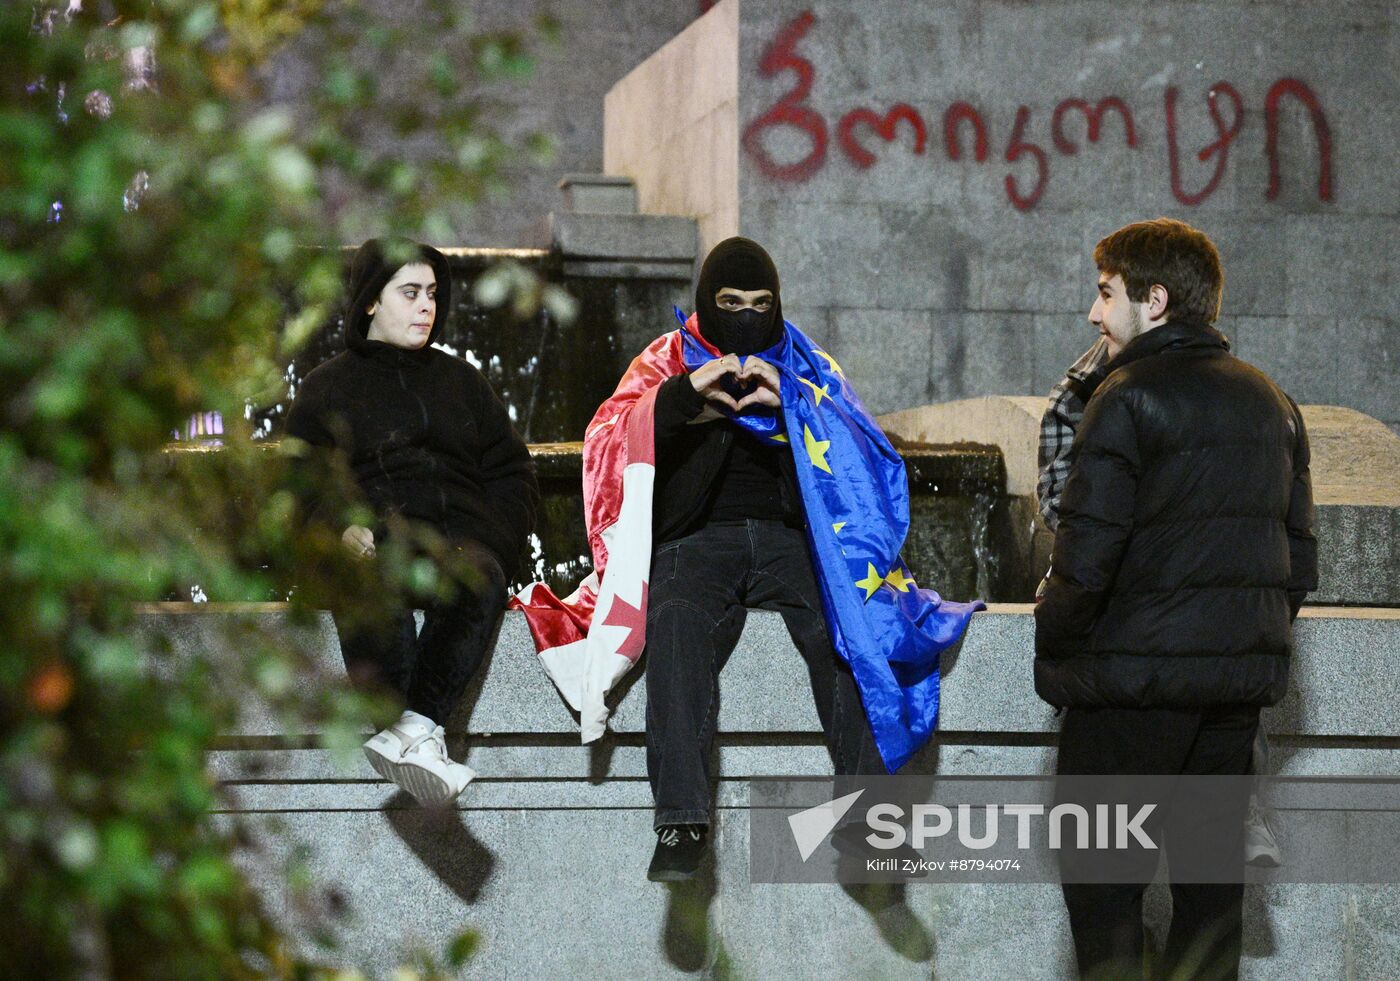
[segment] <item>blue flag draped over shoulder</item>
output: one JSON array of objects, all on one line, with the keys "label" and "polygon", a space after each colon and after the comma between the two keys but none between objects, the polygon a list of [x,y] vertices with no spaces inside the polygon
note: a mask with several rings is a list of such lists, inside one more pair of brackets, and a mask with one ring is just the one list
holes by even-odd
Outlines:
[{"label": "blue flag draped over shoulder", "polygon": [[[759,409],[730,418],[753,438],[791,444],[808,526],[808,536],[829,632],[836,650],[851,666],[878,749],[889,772],[895,772],[927,741],[936,727],[939,705],[941,652],[961,638],[973,613],[985,604],[944,601],[935,591],[917,586],[900,554],[909,526],[909,494],[904,462],[851,388],[839,364],[790,323],[785,323],[784,339],[776,346],[755,356],[777,367],[781,376],[782,411]],[[689,371],[713,359],[714,355],[683,328],[683,356]]]}]

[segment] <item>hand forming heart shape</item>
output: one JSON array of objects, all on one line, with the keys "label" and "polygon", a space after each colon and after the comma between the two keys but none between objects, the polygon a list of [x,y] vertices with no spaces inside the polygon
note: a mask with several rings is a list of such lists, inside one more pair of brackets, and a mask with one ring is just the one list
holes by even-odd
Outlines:
[{"label": "hand forming heart shape", "polygon": [[723,406],[734,412],[739,412],[751,405],[760,405],[772,408],[781,407],[780,380],[776,368],[753,355],[741,362],[737,355],[729,354],[710,362],[691,373],[690,380],[695,389],[708,400]]}]

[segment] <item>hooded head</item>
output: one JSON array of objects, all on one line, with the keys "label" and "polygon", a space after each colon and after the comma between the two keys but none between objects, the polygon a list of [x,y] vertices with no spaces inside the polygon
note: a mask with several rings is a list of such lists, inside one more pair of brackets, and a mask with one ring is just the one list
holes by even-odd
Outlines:
[{"label": "hooded head", "polygon": [[399,270],[406,265],[422,263],[432,268],[436,282],[436,309],[431,330],[423,347],[427,347],[440,338],[450,309],[450,274],[446,258],[439,250],[404,239],[369,239],[355,252],[350,265],[349,288],[350,301],[345,314],[345,331],[347,347],[364,351],[370,343],[368,334],[373,315],[369,312],[377,303],[385,287]]},{"label": "hooded head", "polygon": [[[771,258],[759,244],[745,237],[732,237],[716,245],[703,263],[696,289],[696,309],[702,334],[723,354],[749,355],[770,348],[781,340],[783,327],[778,274]],[[744,292],[766,290],[772,293],[771,303],[765,311],[748,306],[738,309],[725,309],[717,303],[717,294],[726,288]]]}]

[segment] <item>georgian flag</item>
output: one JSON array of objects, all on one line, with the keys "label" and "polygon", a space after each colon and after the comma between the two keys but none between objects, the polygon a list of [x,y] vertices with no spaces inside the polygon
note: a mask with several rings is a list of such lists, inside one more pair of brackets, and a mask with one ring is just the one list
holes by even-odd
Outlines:
[{"label": "georgian flag", "polygon": [[604,697],[636,663],[644,649],[648,585],[652,547],[652,509],[655,468],[654,437],[654,403],[659,383],[684,371],[679,332],[671,332],[653,342],[631,363],[613,396],[598,409],[585,434],[583,453],[583,491],[586,526],[595,569],[568,598],[560,600],[542,583],[531,583],[508,604],[524,612],[545,671],[572,708],[580,713],[582,742],[589,743],[603,736],[609,712]]}]

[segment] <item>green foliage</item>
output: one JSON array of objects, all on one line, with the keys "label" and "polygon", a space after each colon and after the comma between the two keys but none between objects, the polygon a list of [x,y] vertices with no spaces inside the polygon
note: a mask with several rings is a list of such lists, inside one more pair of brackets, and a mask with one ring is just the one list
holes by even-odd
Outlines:
[{"label": "green foliage", "polygon": [[[463,51],[405,52],[405,25],[350,2],[148,0],[104,3],[66,18],[67,4],[0,5],[0,340],[0,908],[0,950],[17,976],[156,978],[337,977],[335,951],[294,948],[245,882],[247,868],[274,861],[234,817],[214,818],[224,793],[206,770],[206,755],[232,726],[239,701],[255,693],[284,718],[289,732],[322,731],[332,745],[354,745],[360,725],[380,708],[317,674],[305,651],[247,618],[229,617],[225,635],[198,655],[171,655],[167,623],[140,607],[199,587],[221,601],[292,597],[298,616],[349,597],[367,608],[418,577],[407,556],[386,555],[388,587],[345,559],[330,532],[297,533],[298,489],[279,456],[253,441],[244,409],[280,392],[283,367],[340,298],[340,243],[393,232],[441,242],[470,205],[498,186],[511,149],[485,125],[478,87],[529,70],[528,48],[515,34],[468,35],[447,0],[414,5],[415,16],[462,42]],[[219,454],[169,454],[166,442],[193,412],[220,411],[229,433]],[[296,107],[274,106],[265,93],[278,68],[291,64],[318,81],[311,99]],[[314,885],[290,868],[292,905],[318,906]],[[474,934],[445,950],[454,967],[471,956]],[[408,160],[399,150],[415,141],[429,148]],[[523,152],[547,153],[548,142],[534,138]]]}]

